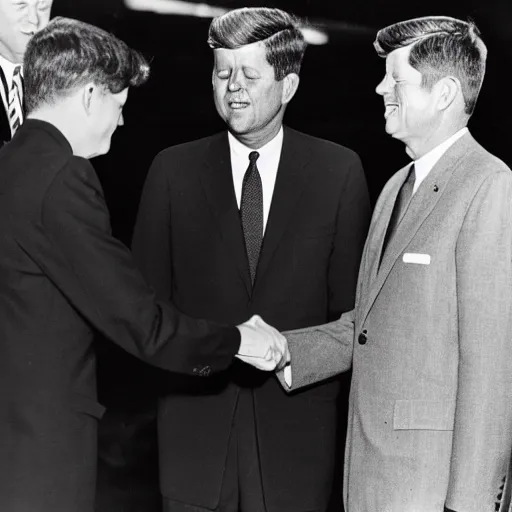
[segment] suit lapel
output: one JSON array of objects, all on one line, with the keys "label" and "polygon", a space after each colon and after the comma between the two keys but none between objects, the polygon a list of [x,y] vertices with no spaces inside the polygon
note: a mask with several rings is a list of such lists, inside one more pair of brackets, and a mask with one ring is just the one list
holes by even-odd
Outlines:
[{"label": "suit lapel", "polygon": [[303,191],[309,157],[309,150],[301,146],[294,131],[285,127],[281,155],[268,219],[257,269],[255,287],[260,282],[268,267],[274,253],[285,231],[295,206]]},{"label": "suit lapel", "polygon": [[384,239],[390,220],[393,208],[399,191],[408,174],[408,165],[393,176],[382,192],[372,217],[372,220],[367,238],[365,252],[363,253],[364,263],[364,268],[368,270],[362,273],[361,279],[363,279],[362,288],[364,290],[363,297],[367,297],[367,292],[376,278],[379,268],[379,263]]},{"label": "suit lapel", "polygon": [[234,190],[227,131],[210,139],[204,155],[204,168],[201,174],[201,183],[211,211],[218,227],[221,237],[233,259],[249,296],[251,295],[251,283],[249,269],[239,211]]},{"label": "suit lapel", "polygon": [[412,198],[408,208],[393,237],[390,241],[381,263],[380,269],[377,270],[384,237],[398,191],[407,175],[408,167],[401,170],[401,177],[396,182],[392,192],[383,211],[383,220],[376,219],[379,228],[375,230],[375,239],[370,246],[370,253],[371,262],[370,275],[374,277],[368,283],[367,292],[367,299],[364,303],[363,313],[360,319],[361,325],[364,321],[395,263],[435,207],[445,190],[454,170],[467,152],[474,139],[467,133],[457,141],[448,149],[434,166]]},{"label": "suit lapel", "polygon": [[[11,139],[11,132],[10,125],[8,119],[8,114],[1,95],[0,96],[0,147],[6,142]],[[0,68],[0,86],[3,89],[4,93],[8,95],[8,88],[5,76],[1,67]]]}]

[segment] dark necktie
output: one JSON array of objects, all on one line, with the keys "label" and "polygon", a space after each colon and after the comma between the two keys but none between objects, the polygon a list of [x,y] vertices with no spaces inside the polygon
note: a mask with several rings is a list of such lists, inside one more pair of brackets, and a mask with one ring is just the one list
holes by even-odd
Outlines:
[{"label": "dark necktie", "polygon": [[256,163],[259,156],[258,152],[254,151],[249,154],[249,165],[243,180],[240,210],[242,224],[252,284],[254,281],[263,235],[263,198],[261,178]]},{"label": "dark necktie", "polygon": [[415,168],[413,163],[410,168],[408,175],[401,187],[396,199],[385,236],[382,248],[380,261],[381,261],[386,249],[396,232],[398,226],[408,206],[411,199],[415,181]]}]

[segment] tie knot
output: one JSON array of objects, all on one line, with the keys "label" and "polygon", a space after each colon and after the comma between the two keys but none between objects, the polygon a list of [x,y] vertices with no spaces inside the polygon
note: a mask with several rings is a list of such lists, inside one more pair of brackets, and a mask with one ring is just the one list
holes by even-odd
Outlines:
[{"label": "tie knot", "polygon": [[15,77],[20,74],[21,74],[21,65],[17,65],[14,69],[13,73],[13,77]]},{"label": "tie knot", "polygon": [[252,151],[249,155],[249,159],[252,164],[253,164],[256,162],[260,155],[259,154],[257,151]]}]

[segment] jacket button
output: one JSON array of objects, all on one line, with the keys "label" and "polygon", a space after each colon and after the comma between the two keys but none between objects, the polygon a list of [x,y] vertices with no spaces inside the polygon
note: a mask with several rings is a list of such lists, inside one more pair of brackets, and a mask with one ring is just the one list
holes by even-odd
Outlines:
[{"label": "jacket button", "polygon": [[360,345],[364,345],[366,344],[368,340],[367,335],[367,330],[365,329],[359,334],[358,338],[358,342]]}]

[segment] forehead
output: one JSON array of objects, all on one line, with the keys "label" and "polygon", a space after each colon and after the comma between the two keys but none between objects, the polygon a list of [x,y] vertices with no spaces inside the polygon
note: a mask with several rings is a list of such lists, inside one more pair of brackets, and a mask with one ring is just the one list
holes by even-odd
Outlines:
[{"label": "forehead", "polygon": [[411,66],[409,62],[409,57],[412,47],[413,46],[408,46],[392,51],[386,58],[386,73],[400,79],[407,79],[407,81],[415,83],[421,83],[422,76],[419,71]]},{"label": "forehead", "polygon": [[411,49],[411,46],[407,46],[405,47],[396,49],[386,56],[386,70],[389,71],[407,70],[408,68],[415,69],[410,66],[409,61],[409,57]]},{"label": "forehead", "polygon": [[215,65],[236,66],[245,66],[258,68],[271,67],[266,58],[266,49],[263,42],[256,42],[234,49],[219,48],[214,50]]},{"label": "forehead", "polygon": [[51,6],[54,0],[0,0],[0,9],[2,8],[17,7],[21,5],[46,6]]}]

